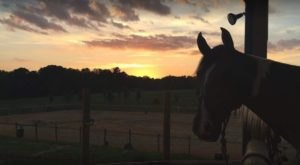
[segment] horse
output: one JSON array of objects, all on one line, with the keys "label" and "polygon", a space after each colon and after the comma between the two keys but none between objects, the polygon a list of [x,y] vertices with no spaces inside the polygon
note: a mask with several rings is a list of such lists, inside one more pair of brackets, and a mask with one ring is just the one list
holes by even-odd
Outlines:
[{"label": "horse", "polygon": [[236,50],[230,33],[227,29],[221,27],[222,44],[211,48],[206,41],[200,32],[197,39],[197,44],[200,51],[203,56],[199,63],[196,73],[198,84],[199,102],[198,109],[193,122],[193,131],[196,136],[203,140],[210,141],[217,141],[221,133],[224,121],[230,116],[231,111],[235,110],[243,105],[247,107],[265,122],[273,130],[275,134],[279,135],[292,145],[299,153],[300,149],[300,67],[282,63],[262,58],[249,54],[242,53]]}]

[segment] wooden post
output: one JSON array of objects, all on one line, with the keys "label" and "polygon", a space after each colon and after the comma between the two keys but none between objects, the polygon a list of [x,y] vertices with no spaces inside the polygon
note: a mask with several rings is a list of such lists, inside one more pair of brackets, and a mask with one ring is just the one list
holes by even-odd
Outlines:
[{"label": "wooden post", "polygon": [[170,160],[170,107],[170,93],[168,90],[166,93],[165,91],[164,102],[164,113],[163,130],[163,159],[166,160]]},{"label": "wooden post", "polygon": [[132,137],[131,129],[129,129],[128,134],[128,144],[131,145],[132,145],[131,137]]},{"label": "wooden post", "polygon": [[17,138],[18,136],[18,123],[15,123],[16,136]]},{"label": "wooden post", "polygon": [[58,141],[58,127],[56,122],[55,124],[55,128],[54,126],[55,130],[55,140],[57,144]]},{"label": "wooden post", "polygon": [[104,146],[108,146],[107,135],[107,129],[104,129],[103,142]]},{"label": "wooden post", "polygon": [[89,91],[88,89],[84,89],[83,92],[83,106],[82,123],[82,130],[81,155],[81,165],[89,165],[89,143],[90,125],[90,98]]},{"label": "wooden post", "polygon": [[79,127],[79,142],[81,145],[82,139],[82,127]]},{"label": "wooden post", "polygon": [[157,152],[160,152],[160,134],[158,134],[157,137]]},{"label": "wooden post", "polygon": [[35,131],[35,140],[38,141],[38,123],[36,122],[34,123]]},{"label": "wooden post", "polygon": [[191,155],[191,137],[189,135],[187,139],[188,141],[188,154]]},{"label": "wooden post", "polygon": [[[267,57],[267,53],[268,31],[268,1],[270,0],[244,0],[245,2],[245,53],[254,55],[259,56],[265,58]],[[244,114],[243,121],[243,139],[242,150],[244,154],[246,151],[247,143],[249,142],[250,138],[251,130],[249,130],[251,124],[248,120],[248,114],[247,110],[242,113]]]}]

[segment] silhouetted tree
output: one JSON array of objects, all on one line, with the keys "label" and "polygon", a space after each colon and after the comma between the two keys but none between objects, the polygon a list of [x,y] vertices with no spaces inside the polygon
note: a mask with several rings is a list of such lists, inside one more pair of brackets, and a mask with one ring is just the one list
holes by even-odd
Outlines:
[{"label": "silhouetted tree", "polygon": [[[136,100],[139,102],[141,98],[141,91],[146,90],[159,90],[166,89],[166,83],[168,89],[194,89],[197,82],[195,77],[188,77],[184,76],[180,77],[169,76],[161,79],[155,79],[148,77],[137,77],[128,75],[119,68],[117,67],[110,69],[101,69],[97,68],[92,70],[85,68],[80,70],[54,65],[50,65],[41,68],[37,71],[30,71],[25,68],[19,68],[10,72],[2,71],[0,69],[0,99],[8,99],[30,97],[49,97],[49,103],[53,99],[49,96],[65,96],[66,94],[73,95],[81,92],[82,88],[89,88],[94,93],[104,92],[106,95],[105,97],[112,102],[114,99],[113,93],[122,93],[125,100],[129,97],[130,91],[136,89],[140,89],[136,93]],[[110,90],[110,94],[106,93]]]}]

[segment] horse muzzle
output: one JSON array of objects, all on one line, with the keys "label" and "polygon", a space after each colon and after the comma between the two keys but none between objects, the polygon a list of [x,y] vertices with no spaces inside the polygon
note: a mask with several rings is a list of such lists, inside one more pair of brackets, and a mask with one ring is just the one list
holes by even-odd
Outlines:
[{"label": "horse muzzle", "polygon": [[194,121],[193,130],[194,134],[200,138],[201,139],[209,142],[213,142],[217,141],[220,135],[221,129],[221,124],[216,124],[209,122],[204,122]]}]

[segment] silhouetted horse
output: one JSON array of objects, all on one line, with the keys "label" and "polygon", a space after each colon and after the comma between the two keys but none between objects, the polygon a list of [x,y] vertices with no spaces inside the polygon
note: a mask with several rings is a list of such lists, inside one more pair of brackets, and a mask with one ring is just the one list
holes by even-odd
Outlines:
[{"label": "silhouetted horse", "polygon": [[200,32],[198,36],[197,43],[200,51],[203,55],[197,70],[197,75],[199,82],[199,109],[194,119],[193,132],[200,138],[209,141],[216,141],[220,134],[223,121],[229,116],[231,111],[239,108],[242,104],[248,107],[270,126],[275,132],[283,137],[300,152],[300,67],[285,64],[242,53],[235,49],[230,33],[225,29],[221,27],[223,45],[217,46],[211,49]]}]

